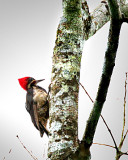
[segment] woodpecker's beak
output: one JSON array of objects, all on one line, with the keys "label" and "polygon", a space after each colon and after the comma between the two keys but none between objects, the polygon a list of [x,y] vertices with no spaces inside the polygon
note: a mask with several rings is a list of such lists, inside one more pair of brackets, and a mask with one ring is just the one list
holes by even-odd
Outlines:
[{"label": "woodpecker's beak", "polygon": [[40,82],[45,80],[46,79],[43,79],[39,80],[35,80],[36,84]]}]

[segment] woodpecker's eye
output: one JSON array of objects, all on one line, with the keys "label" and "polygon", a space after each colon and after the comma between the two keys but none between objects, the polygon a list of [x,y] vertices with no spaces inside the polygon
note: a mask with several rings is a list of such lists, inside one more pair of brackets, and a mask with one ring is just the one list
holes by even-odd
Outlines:
[{"label": "woodpecker's eye", "polygon": [[36,80],[34,80],[30,83],[33,85],[36,84]]},{"label": "woodpecker's eye", "polygon": [[32,80],[28,85],[27,87],[29,88],[34,85],[36,84],[36,80]]}]

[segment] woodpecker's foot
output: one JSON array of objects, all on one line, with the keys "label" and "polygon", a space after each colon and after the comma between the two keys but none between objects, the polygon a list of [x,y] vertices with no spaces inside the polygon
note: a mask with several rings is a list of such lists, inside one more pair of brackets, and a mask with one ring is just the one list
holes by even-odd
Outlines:
[{"label": "woodpecker's foot", "polygon": [[48,137],[52,135],[49,131],[48,136]]},{"label": "woodpecker's foot", "polygon": [[49,95],[49,94],[51,90],[51,84],[53,83],[50,83],[48,89],[48,97]]}]

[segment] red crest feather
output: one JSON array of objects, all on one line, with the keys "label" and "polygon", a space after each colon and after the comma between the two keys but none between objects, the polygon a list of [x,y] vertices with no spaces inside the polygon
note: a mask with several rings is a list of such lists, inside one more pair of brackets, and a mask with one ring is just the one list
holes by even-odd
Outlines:
[{"label": "red crest feather", "polygon": [[25,90],[27,90],[28,80],[30,77],[22,77],[24,78],[19,78],[18,80],[21,87]]}]

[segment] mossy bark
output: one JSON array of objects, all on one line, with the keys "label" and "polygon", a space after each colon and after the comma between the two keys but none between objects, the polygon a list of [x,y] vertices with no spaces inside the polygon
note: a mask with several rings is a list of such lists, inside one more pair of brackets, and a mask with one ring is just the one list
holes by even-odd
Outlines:
[{"label": "mossy bark", "polygon": [[53,160],[57,160],[64,159],[77,149],[78,145],[78,97],[79,87],[80,69],[81,58],[84,38],[83,37],[83,25],[81,11],[81,4],[79,0],[63,0],[63,16],[60,21],[57,32],[56,42],[54,50],[53,59],[52,75],[51,94],[50,98],[51,102],[50,113],[50,132],[51,134],[49,138],[49,148],[48,153],[49,158]]},{"label": "mossy bark", "polygon": [[[93,12],[93,16],[88,13],[88,8],[85,13],[81,11],[86,8],[86,3],[82,0],[63,0],[63,15],[60,21],[57,31],[56,43],[55,44],[53,56],[52,77],[51,89],[50,96],[50,120],[49,118],[50,126],[50,130],[48,154],[49,160],[90,160],[90,147],[93,141],[94,136],[96,127],[101,113],[102,108],[106,98],[108,87],[110,82],[110,78],[115,64],[115,60],[116,52],[118,44],[119,33],[121,25],[121,21],[118,25],[118,20],[117,20],[113,30],[113,23],[111,23],[108,46],[105,57],[105,63],[98,92],[97,95],[92,112],[91,112],[82,141],[78,143],[78,96],[79,90],[80,68],[81,60],[84,40],[89,38],[109,20],[109,11],[106,2],[102,1],[103,4],[96,10]],[[101,12],[100,14],[100,9],[105,10],[105,14]],[[99,14],[94,14],[97,10]],[[88,18],[85,21],[84,17]],[[113,34],[115,35],[114,40],[113,38]],[[82,14],[88,14],[85,16]]]}]

